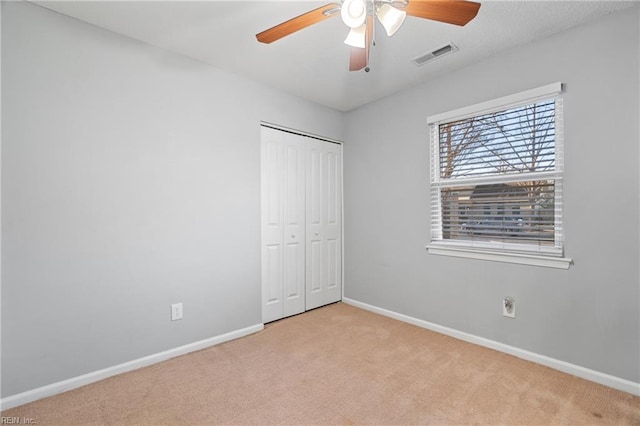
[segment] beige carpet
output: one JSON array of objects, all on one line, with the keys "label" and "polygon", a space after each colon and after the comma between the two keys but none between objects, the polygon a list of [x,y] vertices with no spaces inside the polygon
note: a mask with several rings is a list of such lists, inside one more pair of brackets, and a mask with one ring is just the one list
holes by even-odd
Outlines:
[{"label": "beige carpet", "polygon": [[87,425],[324,424],[491,424],[583,425],[588,424],[640,424],[640,398],[549,369],[508,355],[461,341],[343,304],[339,303],[267,325],[265,330],[256,334],[115,377],[65,393],[6,411],[1,415],[32,418],[40,425]]}]

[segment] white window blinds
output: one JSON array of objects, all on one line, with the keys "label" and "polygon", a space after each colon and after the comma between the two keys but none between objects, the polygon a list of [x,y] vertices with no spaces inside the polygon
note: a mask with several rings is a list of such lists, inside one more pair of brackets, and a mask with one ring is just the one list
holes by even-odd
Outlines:
[{"label": "white window blinds", "polygon": [[562,146],[563,138],[561,85],[559,83],[534,90],[430,118],[430,161],[431,171],[430,194],[431,243],[469,248],[556,255],[562,255],[563,247],[562,220],[562,171],[563,165]]}]

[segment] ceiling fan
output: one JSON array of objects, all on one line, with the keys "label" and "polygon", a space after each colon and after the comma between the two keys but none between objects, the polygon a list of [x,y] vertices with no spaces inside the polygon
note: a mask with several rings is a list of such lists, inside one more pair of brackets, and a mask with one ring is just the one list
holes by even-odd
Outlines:
[{"label": "ceiling fan", "polygon": [[369,53],[374,37],[374,17],[378,18],[388,36],[392,36],[400,27],[407,15],[461,26],[465,25],[477,15],[481,4],[472,1],[456,0],[343,0],[339,3],[330,3],[293,18],[261,32],[256,35],[258,41],[264,43],[271,43],[302,29],[340,14],[344,23],[351,29],[344,43],[351,47],[349,70],[354,71],[365,69],[368,73]]}]

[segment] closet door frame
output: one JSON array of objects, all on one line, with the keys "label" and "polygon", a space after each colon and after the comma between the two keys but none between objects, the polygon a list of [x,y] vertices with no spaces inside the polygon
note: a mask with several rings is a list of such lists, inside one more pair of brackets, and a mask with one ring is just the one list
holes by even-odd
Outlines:
[{"label": "closet door frame", "polygon": [[[260,140],[261,150],[261,299],[262,319],[264,323],[269,322],[340,300],[344,294],[344,223],[342,142],[261,121]],[[335,188],[339,193],[335,202],[339,203],[337,210],[339,222],[333,224],[333,233],[323,231],[332,227],[326,225],[319,237],[338,235],[339,244],[324,244],[323,254],[327,268],[335,267],[328,259],[332,251],[339,250],[339,270],[335,270],[337,284],[327,280],[327,288],[319,295],[310,299],[310,271],[311,262],[309,249],[313,238],[317,240],[318,228],[311,226],[309,210],[310,168],[311,152],[326,143],[336,144],[337,149],[328,149],[323,160],[325,173],[330,170],[329,163],[331,159],[338,178]],[[303,174],[305,197],[303,212],[298,211],[298,218],[304,221],[304,225],[298,223],[302,228],[291,228],[284,216],[288,213],[285,204],[286,191],[291,192],[292,185],[286,176],[292,169],[292,152],[297,152],[298,172],[301,165],[304,169]],[[286,289],[291,283],[291,276],[300,274],[299,268],[286,263],[284,256],[295,252],[294,246],[304,251],[304,284],[302,289]],[[278,148],[268,144],[265,135],[269,135],[274,140],[279,140],[282,145]],[[269,192],[269,185],[276,185],[283,190],[275,195]],[[303,150],[287,149],[297,144],[302,145]],[[300,163],[299,151],[303,152],[304,162]],[[303,299],[300,306],[300,294]]]}]

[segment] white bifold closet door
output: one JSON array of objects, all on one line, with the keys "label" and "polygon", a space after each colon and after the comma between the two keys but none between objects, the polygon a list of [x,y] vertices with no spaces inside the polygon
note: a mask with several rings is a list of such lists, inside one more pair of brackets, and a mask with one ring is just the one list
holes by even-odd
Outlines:
[{"label": "white bifold closet door", "polygon": [[263,322],[268,322],[341,300],[342,292],[342,148],[340,144],[262,126],[261,130],[262,256],[262,295]]}]

